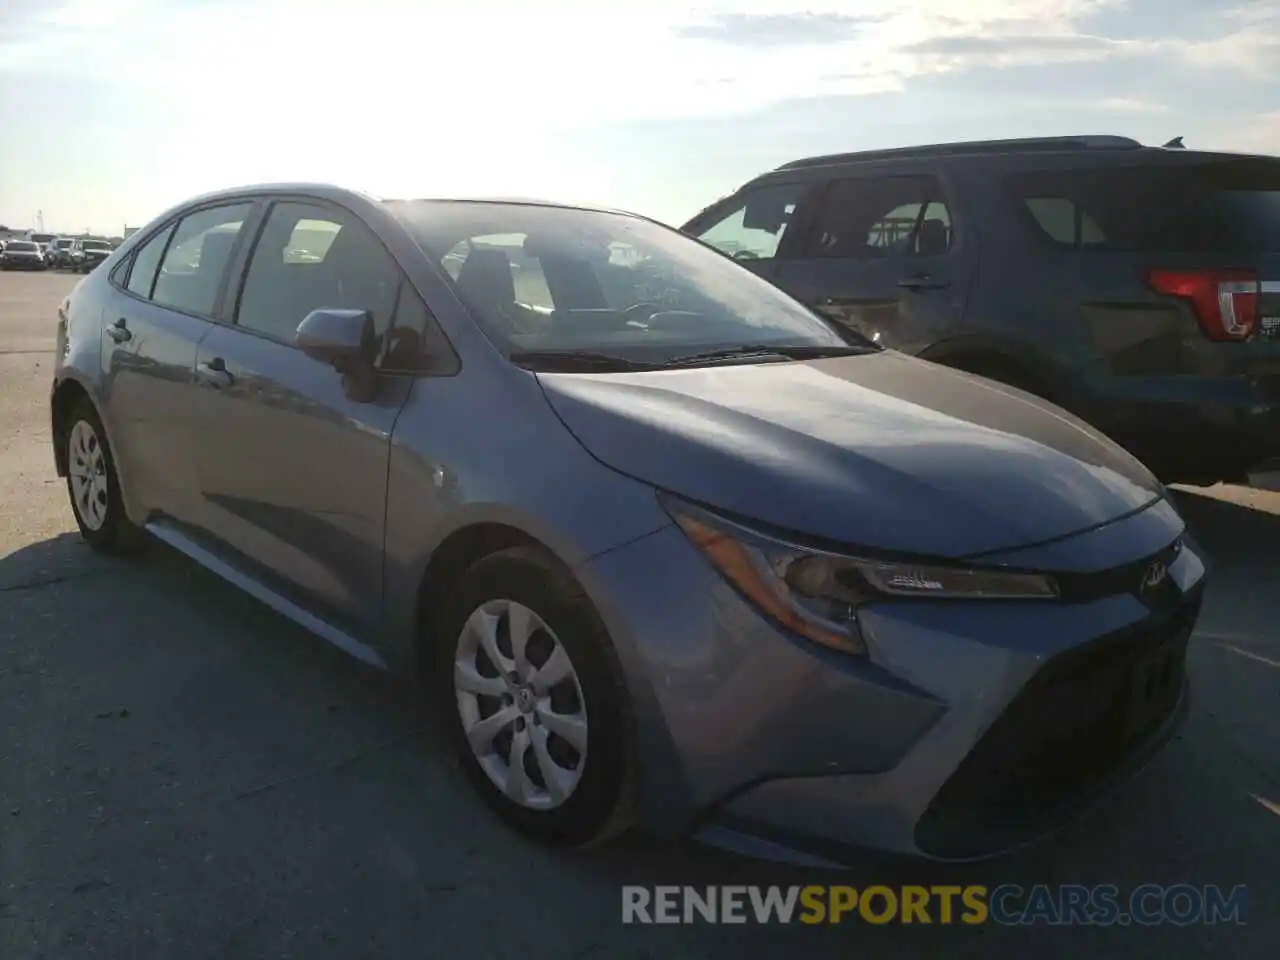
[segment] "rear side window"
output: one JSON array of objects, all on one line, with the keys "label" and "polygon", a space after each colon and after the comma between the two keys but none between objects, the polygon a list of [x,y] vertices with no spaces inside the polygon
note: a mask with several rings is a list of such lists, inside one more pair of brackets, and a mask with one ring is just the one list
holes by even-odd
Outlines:
[{"label": "rear side window", "polygon": [[156,276],[152,297],[156,303],[203,316],[212,314],[225,270],[238,236],[252,208],[250,203],[202,209],[185,217],[178,225]]},{"label": "rear side window", "polygon": [[950,211],[942,198],[940,185],[935,178],[926,176],[834,180],[828,187],[806,248],[807,256],[827,258],[878,259],[893,257],[945,254],[952,246],[952,228]]},{"label": "rear side window", "polygon": [[1244,158],[1196,165],[1119,167],[1036,172],[1011,176],[1007,184],[1030,229],[1059,247],[1081,251],[1208,254],[1280,252],[1280,164]]},{"label": "rear side window", "polygon": [[127,291],[145,299],[150,298],[157,270],[169,239],[174,230],[172,226],[162,231],[142,245],[135,254],[126,285]]}]

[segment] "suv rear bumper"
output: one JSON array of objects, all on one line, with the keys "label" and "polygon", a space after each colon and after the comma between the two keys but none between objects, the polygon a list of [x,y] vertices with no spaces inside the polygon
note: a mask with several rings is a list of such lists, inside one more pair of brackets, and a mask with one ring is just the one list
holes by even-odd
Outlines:
[{"label": "suv rear bumper", "polygon": [[1088,419],[1140,459],[1166,482],[1240,480],[1263,464],[1280,459],[1280,378],[1168,378],[1135,378],[1130,382],[1116,381],[1116,388],[1096,401],[1096,413]]}]

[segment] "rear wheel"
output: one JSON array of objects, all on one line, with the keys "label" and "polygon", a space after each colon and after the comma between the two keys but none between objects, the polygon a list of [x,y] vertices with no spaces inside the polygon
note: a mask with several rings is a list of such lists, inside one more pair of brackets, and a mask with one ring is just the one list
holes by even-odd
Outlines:
[{"label": "rear wheel", "polygon": [[71,408],[63,435],[66,445],[67,487],[75,518],[83,539],[93,548],[104,552],[123,553],[135,551],[143,542],[142,531],[130,522],[123,507],[120,486],[114,462],[102,423],[94,406],[87,398],[80,398]]},{"label": "rear wheel", "polygon": [[481,798],[507,823],[535,840],[555,845],[582,846],[601,841],[624,830],[630,823],[634,760],[627,700],[607,632],[581,589],[557,562],[536,549],[514,547],[481,560],[466,573],[429,626],[435,641],[434,689],[457,759]]}]

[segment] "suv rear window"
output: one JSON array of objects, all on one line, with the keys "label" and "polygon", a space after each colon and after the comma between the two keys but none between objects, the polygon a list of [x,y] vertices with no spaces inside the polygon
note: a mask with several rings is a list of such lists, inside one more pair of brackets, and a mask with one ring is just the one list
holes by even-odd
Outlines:
[{"label": "suv rear window", "polygon": [[1011,176],[1007,182],[1031,228],[1059,246],[1085,251],[1163,253],[1280,253],[1280,162],[1250,158],[1189,165],[1109,167],[1037,172]]}]

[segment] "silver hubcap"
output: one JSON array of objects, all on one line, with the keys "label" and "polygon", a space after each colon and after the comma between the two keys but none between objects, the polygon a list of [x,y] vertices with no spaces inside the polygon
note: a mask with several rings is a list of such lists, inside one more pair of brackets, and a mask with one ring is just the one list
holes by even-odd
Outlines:
[{"label": "silver hubcap", "polygon": [[454,685],[462,725],[474,756],[495,786],[512,801],[530,809],[545,810],[558,807],[570,797],[580,781],[587,755],[588,723],[580,682],[564,646],[538,615],[526,606],[507,600],[492,600],[473,611],[456,642]]},{"label": "silver hubcap", "polygon": [[75,423],[70,434],[68,463],[72,492],[73,505],[84,526],[95,531],[101,529],[106,520],[108,505],[108,482],[105,459],[100,441],[93,427],[83,419]]}]

